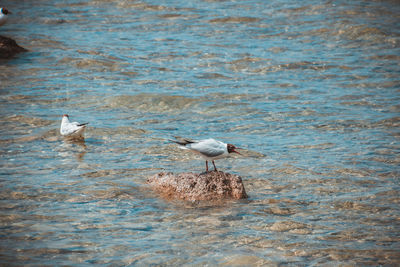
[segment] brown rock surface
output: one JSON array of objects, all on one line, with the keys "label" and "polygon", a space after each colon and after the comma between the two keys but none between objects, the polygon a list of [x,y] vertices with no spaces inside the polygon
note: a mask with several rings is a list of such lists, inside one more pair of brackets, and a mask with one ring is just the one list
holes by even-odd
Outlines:
[{"label": "brown rock surface", "polygon": [[6,37],[0,35],[0,58],[10,58],[14,56],[16,54],[21,52],[25,52],[28,51],[24,48],[18,45],[13,39]]},{"label": "brown rock surface", "polygon": [[199,200],[210,200],[233,199],[240,199],[247,198],[247,196],[241,177],[231,174],[218,171],[208,172],[199,174],[193,173],[186,173],[174,174],[170,172],[166,173],[166,172],[159,173],[152,176],[147,179],[147,183],[151,185],[155,191],[159,192],[164,197],[170,199],[180,199],[192,201]]}]

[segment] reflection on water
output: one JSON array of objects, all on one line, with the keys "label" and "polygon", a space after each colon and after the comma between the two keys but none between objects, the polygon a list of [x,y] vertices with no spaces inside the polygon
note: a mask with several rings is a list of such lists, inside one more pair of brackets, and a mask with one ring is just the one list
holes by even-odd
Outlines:
[{"label": "reflection on water", "polygon": [[[275,1],[50,1],[44,0],[34,4],[28,1],[8,1],[1,3],[14,13],[8,23],[1,27],[1,34],[13,38],[30,51],[10,60],[0,60],[0,157],[0,224],[2,236],[0,243],[0,265],[74,265],[85,264],[124,265],[231,265],[247,266],[304,265],[399,266],[400,137],[399,92],[399,4],[394,1],[303,1],[299,2]],[[222,170],[242,176],[249,199],[219,203],[167,201],[159,198],[146,184],[146,178],[160,171],[203,171],[203,160],[167,141],[176,135],[196,139],[211,137],[240,146],[242,155],[217,162]],[[66,113],[90,122],[82,141],[64,139],[59,134],[61,116]]]},{"label": "reflection on water", "polygon": [[87,152],[87,147],[84,139],[72,139],[64,138],[63,142],[60,147],[61,147],[61,151],[59,152],[59,156],[64,158],[71,157],[74,153],[78,161],[82,161],[84,156]]}]

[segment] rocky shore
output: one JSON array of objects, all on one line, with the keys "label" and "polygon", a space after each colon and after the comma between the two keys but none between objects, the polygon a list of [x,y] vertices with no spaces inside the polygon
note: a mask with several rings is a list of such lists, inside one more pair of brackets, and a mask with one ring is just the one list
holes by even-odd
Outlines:
[{"label": "rocky shore", "polygon": [[19,53],[28,51],[28,50],[18,45],[15,40],[12,39],[7,37],[3,36],[0,35],[0,58],[1,58],[5,59],[10,58]]},{"label": "rocky shore", "polygon": [[241,177],[231,174],[219,171],[213,171],[198,174],[189,172],[176,174],[169,172],[164,172],[156,174],[148,178],[147,183],[157,192],[163,197],[169,199],[179,199],[191,201],[204,200],[240,199],[248,198],[241,178]]}]

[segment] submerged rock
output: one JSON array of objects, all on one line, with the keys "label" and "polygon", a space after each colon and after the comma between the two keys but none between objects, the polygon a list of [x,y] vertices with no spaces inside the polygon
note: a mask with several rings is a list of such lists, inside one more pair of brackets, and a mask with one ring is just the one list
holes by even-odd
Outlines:
[{"label": "submerged rock", "polygon": [[192,201],[201,200],[241,199],[247,198],[247,196],[241,177],[231,174],[218,171],[208,172],[199,174],[193,173],[186,173],[174,174],[170,172],[164,172],[156,174],[148,178],[147,183],[153,187],[155,191],[159,192],[164,197],[170,199],[180,199]]},{"label": "submerged rock", "polygon": [[27,50],[16,43],[16,41],[10,38],[6,37],[0,35],[0,58],[10,58],[12,57],[16,54],[22,52],[26,52]]}]

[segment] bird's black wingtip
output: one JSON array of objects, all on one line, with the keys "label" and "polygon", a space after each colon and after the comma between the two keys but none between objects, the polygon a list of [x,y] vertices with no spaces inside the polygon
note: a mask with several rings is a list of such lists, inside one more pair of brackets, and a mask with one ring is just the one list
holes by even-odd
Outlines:
[{"label": "bird's black wingtip", "polygon": [[176,140],[169,139],[169,141],[176,143],[180,145],[184,146],[188,144],[195,143],[194,141],[184,138],[177,136],[173,136]]}]

